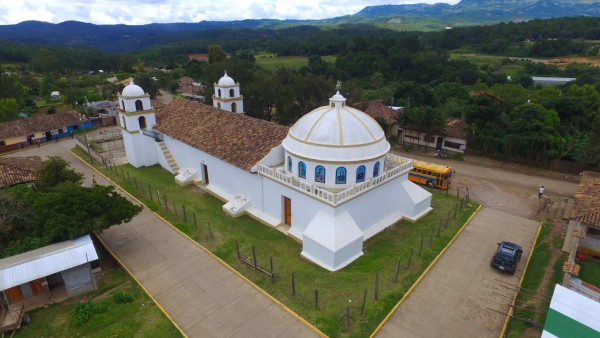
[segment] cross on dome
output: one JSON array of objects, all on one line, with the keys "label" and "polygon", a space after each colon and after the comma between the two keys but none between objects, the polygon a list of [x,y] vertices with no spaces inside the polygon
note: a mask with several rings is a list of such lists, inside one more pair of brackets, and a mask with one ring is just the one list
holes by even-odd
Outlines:
[{"label": "cross on dome", "polygon": [[341,81],[339,80],[337,80],[336,87],[335,87],[337,92],[339,93],[340,90],[342,86],[341,85]]}]

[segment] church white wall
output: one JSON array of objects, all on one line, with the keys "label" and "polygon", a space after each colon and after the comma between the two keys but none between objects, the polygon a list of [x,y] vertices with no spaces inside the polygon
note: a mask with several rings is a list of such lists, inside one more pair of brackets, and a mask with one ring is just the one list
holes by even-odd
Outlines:
[{"label": "church white wall", "polygon": [[[177,164],[181,169],[192,168],[198,172],[200,178],[204,178],[203,168],[203,164],[206,164],[208,168],[209,186],[215,186],[225,199],[232,199],[234,195],[241,194],[251,199],[252,206],[260,201],[261,196],[260,191],[260,179],[257,174],[253,174],[236,167],[188,145],[165,135],[165,142]],[[165,168],[170,168],[166,160],[160,164]]]},{"label": "church white wall", "polygon": [[136,137],[135,139],[136,134],[131,134],[123,130],[122,129],[123,141],[124,145],[128,162],[135,167],[138,168],[144,165],[142,148],[140,143],[136,141]]},{"label": "church white wall", "polygon": [[[291,170],[292,175],[299,178],[299,162],[303,162],[306,166],[306,181],[321,187],[336,189],[345,189],[356,184],[356,175],[358,167],[361,165],[365,165],[365,182],[373,177],[375,162],[379,162],[379,175],[384,174],[385,160],[385,156],[370,161],[358,163],[323,163],[300,158],[288,152],[285,152],[285,168],[286,172],[290,173],[289,158],[292,161]],[[318,165],[320,165],[324,167],[326,171],[325,176],[325,184],[315,182],[315,170]],[[336,184],[336,170],[340,167],[344,167],[346,170],[346,184]]]}]

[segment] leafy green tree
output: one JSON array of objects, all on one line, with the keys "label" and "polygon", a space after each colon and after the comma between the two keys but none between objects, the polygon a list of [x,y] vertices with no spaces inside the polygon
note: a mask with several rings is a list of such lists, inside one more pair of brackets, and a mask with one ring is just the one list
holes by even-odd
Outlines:
[{"label": "leafy green tree", "polygon": [[16,99],[12,98],[5,98],[0,100],[0,122],[4,122],[12,120],[16,118],[19,111],[19,106]]},{"label": "leafy green tree", "polygon": [[84,175],[71,168],[69,162],[63,158],[58,156],[51,156],[45,161],[44,161],[35,184],[36,188],[41,191],[47,191],[50,189],[55,187],[61,183],[66,182],[71,182],[80,185]]},{"label": "leafy green tree", "polygon": [[208,64],[213,64],[224,60],[228,57],[227,56],[225,52],[221,46],[217,44],[210,44],[212,45],[208,45]]},{"label": "leafy green tree", "polygon": [[597,168],[600,168],[600,113],[596,113],[591,122],[591,125],[587,150],[587,164],[591,165]]},{"label": "leafy green tree", "polygon": [[97,185],[87,188],[73,182],[64,182],[43,193],[34,193],[35,200],[31,201],[34,214],[33,222],[36,226],[32,234],[36,237],[46,236],[53,242],[57,242],[78,237],[84,234],[101,231],[113,225],[128,222],[141,211],[141,207],[134,205],[115,191],[113,186],[105,186]]},{"label": "leafy green tree", "polygon": [[38,72],[43,72],[58,71],[59,61],[58,57],[55,52],[49,49],[44,48],[40,48],[37,52],[33,57],[31,61],[31,65],[34,70]]}]

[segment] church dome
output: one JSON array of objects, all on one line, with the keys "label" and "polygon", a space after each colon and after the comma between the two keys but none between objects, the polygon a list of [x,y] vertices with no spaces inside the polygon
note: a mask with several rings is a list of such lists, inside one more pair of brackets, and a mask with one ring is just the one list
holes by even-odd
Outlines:
[{"label": "church dome", "polygon": [[366,161],[381,157],[388,153],[390,146],[381,127],[375,120],[365,113],[345,105],[346,99],[338,92],[330,100],[330,105],[317,108],[304,116],[291,127],[286,138],[282,142],[284,149],[288,152],[299,157],[318,161],[337,162],[349,162]]},{"label": "church dome", "polygon": [[228,76],[226,70],[224,73],[224,76],[219,79],[218,84],[220,86],[233,86],[235,85],[235,81],[232,78]]},{"label": "church dome", "polygon": [[139,86],[134,84],[133,79],[130,79],[130,84],[126,86],[123,90],[121,95],[125,97],[135,97],[144,96],[145,94],[143,89]]}]

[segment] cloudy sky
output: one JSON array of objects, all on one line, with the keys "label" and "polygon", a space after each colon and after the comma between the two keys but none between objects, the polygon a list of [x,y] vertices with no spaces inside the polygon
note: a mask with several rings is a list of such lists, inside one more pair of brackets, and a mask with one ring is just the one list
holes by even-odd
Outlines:
[{"label": "cloudy sky", "polygon": [[328,18],[356,13],[366,6],[388,4],[429,3],[443,2],[452,4],[456,4],[460,0],[364,0],[360,1],[352,0],[139,0],[133,1],[117,0],[0,0],[0,24],[14,24],[27,20],[35,20],[56,23],[71,20],[101,24],[127,24],[134,25],[150,23],[181,22],[195,22],[209,20],[221,21],[268,18],[275,19],[317,19]]}]

